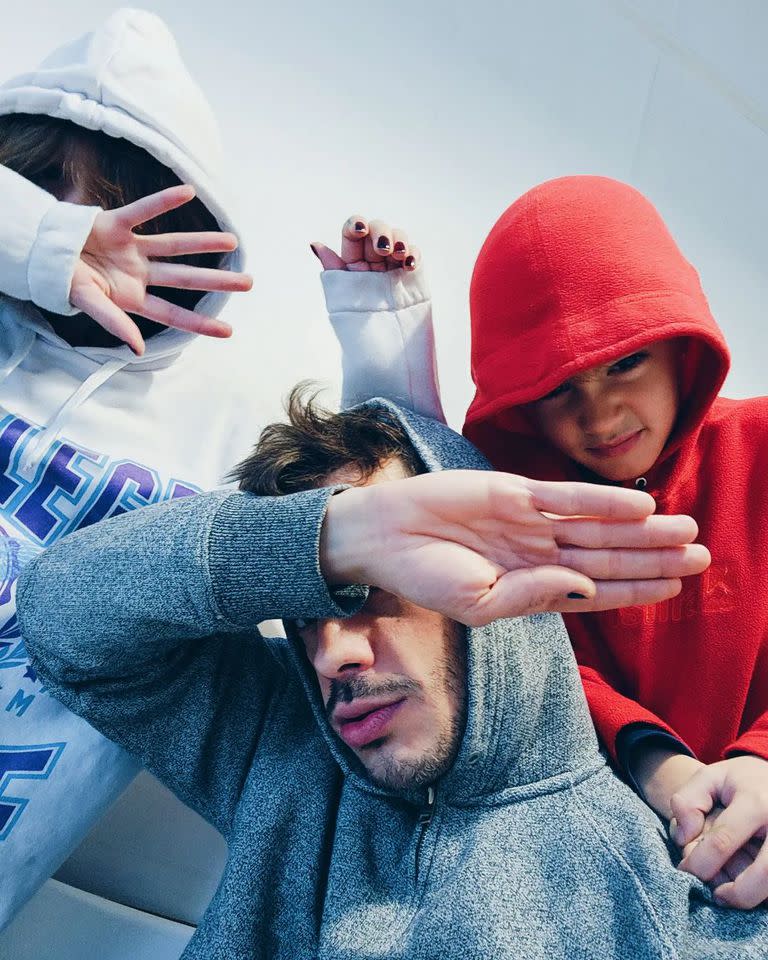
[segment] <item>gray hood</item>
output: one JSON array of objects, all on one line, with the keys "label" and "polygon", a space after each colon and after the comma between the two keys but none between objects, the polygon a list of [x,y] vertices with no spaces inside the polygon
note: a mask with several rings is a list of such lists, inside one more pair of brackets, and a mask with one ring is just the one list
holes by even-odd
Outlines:
[{"label": "gray hood", "polygon": [[[441,799],[457,805],[469,805],[511,788],[550,790],[559,778],[576,782],[604,765],[566,631],[559,615],[543,614],[498,621],[482,628],[465,628],[467,647],[467,704],[466,725],[456,762],[438,786]],[[405,410],[387,400],[375,399],[361,406],[390,410],[405,428],[428,472],[453,469],[491,469],[490,465],[468,441],[443,424]],[[303,644],[293,637],[293,653],[323,736],[341,768],[364,790],[387,796],[387,792],[373,785],[351,750],[335,735],[328,722],[313,671],[305,658]],[[425,792],[420,791],[407,798],[422,805]]]}]

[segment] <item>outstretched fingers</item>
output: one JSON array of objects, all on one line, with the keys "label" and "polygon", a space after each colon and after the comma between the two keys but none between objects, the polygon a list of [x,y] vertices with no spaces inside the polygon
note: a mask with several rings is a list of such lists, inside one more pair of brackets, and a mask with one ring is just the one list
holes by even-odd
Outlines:
[{"label": "outstretched fingers", "polygon": [[643,606],[655,604],[672,598],[678,595],[682,588],[681,580],[677,578],[661,579],[617,580],[595,580],[595,595],[584,599],[570,597],[555,609],[559,612],[595,612],[616,609],[631,606]]},{"label": "outstretched fingers", "polygon": [[538,612],[558,611],[568,604],[568,594],[576,594],[590,599],[596,594],[596,586],[589,578],[573,570],[553,565],[544,565],[532,568],[512,570],[502,575],[467,614],[461,621],[471,626],[481,626],[501,618],[522,616]]},{"label": "outstretched fingers", "polygon": [[97,322],[107,331],[127,344],[138,357],[144,354],[145,345],[142,336],[137,326],[128,314],[119,307],[95,284],[78,290],[77,295],[73,302],[75,306]]},{"label": "outstretched fingers", "polygon": [[591,517],[557,518],[554,523],[554,534],[558,543],[564,546],[595,547],[622,547],[659,548],[692,542],[698,534],[697,525],[691,517],[680,515],[655,515],[637,520],[597,520]]},{"label": "outstretched fingers", "polygon": [[566,566],[580,571],[594,579],[613,580],[668,579],[701,574],[710,564],[710,555],[706,547],[698,543],[681,546],[656,549],[619,548],[603,549],[592,549],[568,546],[560,549],[559,562]]},{"label": "outstretched fingers", "polygon": [[214,231],[196,231],[198,232],[136,235],[136,241],[145,256],[157,259],[196,254],[233,252],[237,247],[239,242],[233,233]]},{"label": "outstretched fingers", "polygon": [[207,336],[222,338],[231,337],[232,327],[224,321],[185,309],[153,295],[147,295],[140,310],[134,311],[147,318],[170,327]]},{"label": "outstretched fingers", "polygon": [[526,482],[533,497],[534,504],[539,510],[565,517],[598,517],[620,520],[642,519],[651,515],[655,509],[655,503],[652,497],[646,493],[639,491],[587,483],[569,483],[563,482],[527,480]]},{"label": "outstretched fingers", "polygon": [[131,229],[187,203],[195,197],[195,189],[189,185],[177,185],[142,198],[111,212],[116,223],[123,228]]},{"label": "outstretched fingers", "polygon": [[228,292],[247,291],[252,287],[252,279],[249,275],[220,269],[194,267],[190,265],[151,261],[148,270],[148,285],[205,291],[224,291]]}]

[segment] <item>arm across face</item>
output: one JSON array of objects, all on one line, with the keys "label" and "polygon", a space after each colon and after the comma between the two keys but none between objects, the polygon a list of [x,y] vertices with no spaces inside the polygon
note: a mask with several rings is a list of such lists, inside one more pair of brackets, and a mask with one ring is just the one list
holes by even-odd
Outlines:
[{"label": "arm across face", "polygon": [[653,516],[654,502],[648,495],[635,491],[576,483],[545,483],[503,473],[455,470],[347,490],[330,500],[321,538],[321,567],[329,583],[355,582],[373,585],[474,627],[496,619],[546,611],[587,611],[658,602],[680,592],[680,577],[700,573],[710,564],[707,548],[692,542],[698,530],[690,517]]}]

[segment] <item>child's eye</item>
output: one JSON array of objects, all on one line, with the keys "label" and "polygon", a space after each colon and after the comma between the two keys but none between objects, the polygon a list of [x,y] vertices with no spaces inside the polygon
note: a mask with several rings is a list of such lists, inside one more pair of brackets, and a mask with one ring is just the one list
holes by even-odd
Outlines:
[{"label": "child's eye", "polygon": [[617,361],[611,365],[608,371],[609,374],[622,373],[627,372],[639,366],[648,358],[649,354],[644,351],[639,351]]},{"label": "child's eye", "polygon": [[565,381],[562,383],[547,394],[540,398],[540,401],[548,401],[564,395],[571,389],[571,381]]},{"label": "child's eye", "polygon": [[293,622],[295,628],[300,634],[311,630],[317,625],[317,619],[307,618],[296,618]]}]

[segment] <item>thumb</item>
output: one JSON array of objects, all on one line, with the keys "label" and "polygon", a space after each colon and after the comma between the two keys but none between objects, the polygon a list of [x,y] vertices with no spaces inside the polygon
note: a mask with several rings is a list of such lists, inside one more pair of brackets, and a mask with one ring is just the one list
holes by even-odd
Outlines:
[{"label": "thumb", "polygon": [[584,575],[565,567],[551,565],[510,571],[501,576],[478,604],[483,624],[499,618],[521,616],[534,613],[571,609],[573,604],[569,594],[578,594],[580,599],[592,599],[597,591],[594,582]]},{"label": "thumb", "polygon": [[670,806],[675,822],[671,837],[679,847],[683,848],[701,834],[704,827],[706,815],[711,811],[717,800],[717,785],[706,769],[697,773],[682,787],[670,797]]},{"label": "thumb", "polygon": [[346,269],[346,262],[332,250],[323,244],[318,242],[310,243],[311,250],[320,261],[324,270],[342,270]]}]

